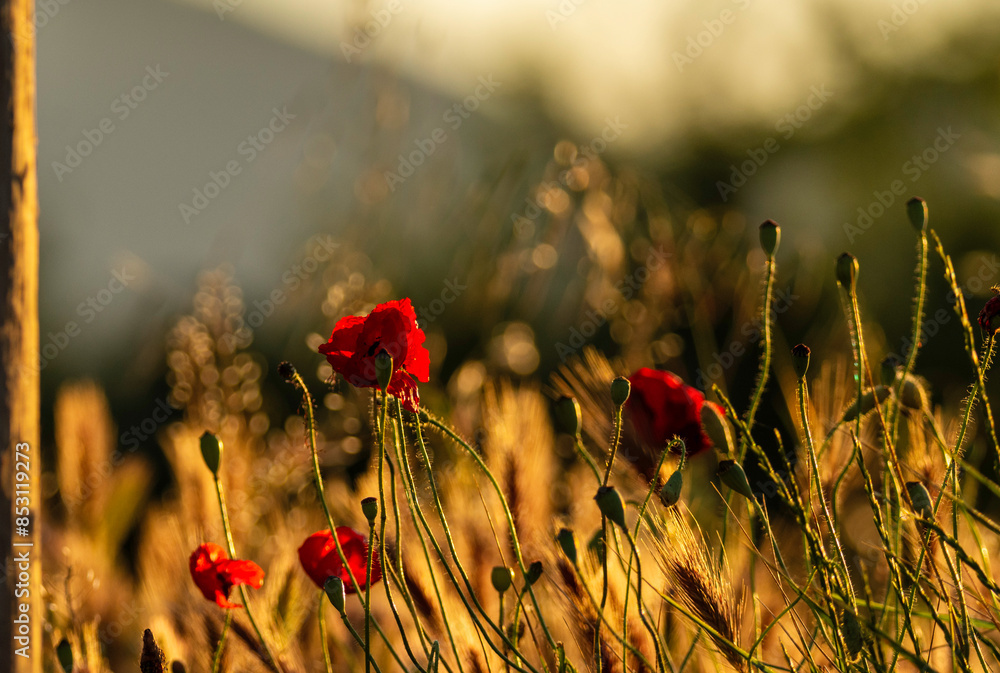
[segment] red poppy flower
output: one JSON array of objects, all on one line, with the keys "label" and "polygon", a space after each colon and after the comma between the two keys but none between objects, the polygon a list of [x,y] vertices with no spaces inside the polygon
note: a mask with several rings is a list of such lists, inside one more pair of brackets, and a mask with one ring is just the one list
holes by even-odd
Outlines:
[{"label": "red poppy flower", "polygon": [[630,376],[631,392],[625,406],[631,421],[643,442],[654,451],[662,450],[675,435],[684,440],[688,456],[702,452],[712,445],[702,428],[700,416],[702,404],[715,404],[706,401],[703,394],[695,388],[687,385],[674,373],[646,368],[641,368]]},{"label": "red poppy flower", "polygon": [[399,399],[408,410],[416,412],[419,402],[417,387],[414,379],[424,382],[429,380],[429,353],[423,345],[425,334],[417,325],[416,316],[409,298],[380,304],[367,316],[347,316],[337,322],[327,343],[319,347],[319,352],[325,355],[330,365],[350,383],[357,387],[377,387],[375,358],[382,349],[393,358],[393,370],[387,391]]},{"label": "red poppy flower", "polygon": [[215,602],[222,608],[239,608],[244,606],[230,602],[228,596],[233,586],[244,584],[256,588],[261,588],[264,578],[264,571],[255,563],[251,561],[229,559],[224,549],[215,543],[204,543],[194,550],[189,559],[190,572],[195,583],[206,598]]},{"label": "red poppy flower", "polygon": [[[368,546],[363,535],[346,526],[341,526],[336,529],[338,538],[350,569],[350,574],[341,561],[332,534],[328,529],[315,533],[308,537],[298,550],[300,562],[306,573],[318,587],[322,588],[329,577],[338,576],[343,580],[346,594],[354,593],[354,588],[350,578],[351,573],[363,590],[367,584],[366,570],[367,564]],[[382,571],[378,556],[377,550],[373,550],[372,583],[377,583],[382,577]]]},{"label": "red poppy flower", "polygon": [[988,300],[978,316],[978,322],[983,332],[989,335],[994,335],[999,328],[992,326],[992,320],[1000,314],[1000,286],[996,286],[992,288],[994,292],[994,296]]}]

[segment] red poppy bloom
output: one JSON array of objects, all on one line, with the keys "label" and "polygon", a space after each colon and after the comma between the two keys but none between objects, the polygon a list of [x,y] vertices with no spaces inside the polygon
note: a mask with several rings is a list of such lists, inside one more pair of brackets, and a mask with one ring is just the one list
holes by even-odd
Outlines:
[{"label": "red poppy bloom", "polygon": [[239,608],[244,606],[230,602],[228,596],[233,586],[245,584],[255,588],[261,588],[264,578],[264,571],[255,563],[251,561],[229,559],[224,549],[215,543],[204,543],[193,551],[189,560],[190,572],[196,585],[207,599],[215,602],[222,608]]},{"label": "red poppy bloom", "polygon": [[417,325],[416,316],[409,298],[380,304],[367,316],[347,316],[337,322],[327,343],[319,347],[319,352],[325,355],[330,365],[350,383],[357,387],[377,387],[375,357],[384,349],[393,359],[393,370],[387,391],[399,399],[408,410],[416,412],[419,402],[418,390],[414,379],[424,382],[429,380],[429,353],[423,345],[425,334]]},{"label": "red poppy bloom", "polygon": [[[342,579],[347,594],[354,593],[354,588],[350,578],[351,573],[363,590],[367,584],[366,570],[367,564],[368,546],[363,535],[346,526],[341,526],[336,529],[338,538],[350,569],[350,574],[341,561],[332,534],[328,529],[317,532],[308,537],[298,550],[300,562],[306,573],[318,587],[322,588],[329,577],[337,576]],[[377,550],[373,550],[372,583],[377,583],[382,577],[382,571],[378,556]]]},{"label": "red poppy bloom", "polygon": [[[626,404],[629,417],[641,439],[648,447],[656,451],[662,450],[675,435],[684,440],[688,456],[702,452],[711,446],[711,442],[702,429],[700,415],[702,404],[715,404],[706,401],[703,394],[695,388],[687,385],[674,373],[642,367],[630,376],[631,392]],[[722,409],[715,405],[722,414]]]},{"label": "red poppy bloom", "polygon": [[996,286],[992,288],[994,292],[994,296],[988,300],[978,316],[978,322],[984,333],[991,335],[995,334],[998,328],[992,326],[992,320],[1000,314],[1000,286]]}]

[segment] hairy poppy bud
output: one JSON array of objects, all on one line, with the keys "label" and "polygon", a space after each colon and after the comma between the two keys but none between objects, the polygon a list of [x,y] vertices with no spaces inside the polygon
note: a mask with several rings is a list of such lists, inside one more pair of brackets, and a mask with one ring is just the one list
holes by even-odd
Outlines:
[{"label": "hairy poppy bud", "polygon": [[526,583],[530,586],[535,584],[542,575],[543,571],[543,566],[541,561],[533,561],[530,565],[525,576]]},{"label": "hairy poppy bud", "polygon": [[56,647],[56,653],[58,661],[64,673],[72,673],[73,667],[73,655],[71,646],[67,639],[63,638]]},{"label": "hairy poppy bud", "polygon": [[289,361],[283,361],[278,366],[277,371],[282,378],[287,381],[291,381],[296,375],[296,369]]},{"label": "hairy poppy bud", "polygon": [[555,414],[561,428],[565,433],[575,436],[579,434],[580,429],[582,422],[582,414],[580,406],[575,398],[563,396],[556,401],[555,408]]},{"label": "hairy poppy bud", "polygon": [[679,501],[683,485],[683,478],[681,470],[677,469],[670,476],[659,492],[660,497],[665,506],[669,507],[674,505]]},{"label": "hairy poppy bud", "polygon": [[213,475],[217,475],[221,460],[223,445],[220,439],[212,433],[205,431],[200,439],[200,448],[204,460]]},{"label": "hairy poppy bud", "polygon": [[733,490],[750,500],[754,499],[752,491],[745,473],[742,467],[733,460],[724,460],[719,463],[717,474],[721,482]]},{"label": "hairy poppy bud", "polygon": [[918,481],[910,481],[905,484],[906,489],[912,503],[915,512],[921,517],[929,520],[933,519],[933,509],[931,497],[925,485]]},{"label": "hairy poppy bud", "polygon": [[616,489],[612,486],[602,486],[598,489],[595,499],[600,510],[604,516],[613,523],[623,528],[626,528],[624,506],[621,498]]},{"label": "hairy poppy bud", "polygon": [[630,393],[631,385],[628,379],[623,377],[616,377],[611,384],[611,394],[612,400],[616,407],[622,406],[628,400]]},{"label": "hairy poppy bud", "polygon": [[848,608],[843,611],[841,619],[843,630],[844,641],[851,655],[852,660],[857,658],[861,652],[864,643],[861,627],[856,615]]},{"label": "hairy poppy bud", "polygon": [[913,227],[919,232],[924,231],[927,226],[929,215],[926,202],[921,197],[913,197],[907,201],[906,206],[908,217]]},{"label": "hairy poppy bud", "polygon": [[733,450],[733,442],[728,423],[721,408],[713,403],[706,403],[701,406],[699,414],[702,428],[712,444],[721,452],[731,454]]},{"label": "hairy poppy bud", "polygon": [[366,497],[361,502],[362,510],[369,524],[373,524],[378,514],[378,500],[374,497]]},{"label": "hairy poppy bud", "polygon": [[929,408],[928,395],[922,381],[914,375],[908,374],[904,380],[900,396],[900,404],[914,410],[925,410]]},{"label": "hairy poppy bud", "polygon": [[558,533],[556,538],[560,546],[570,562],[575,566],[578,558],[577,553],[577,549],[575,535],[570,529],[562,528]]},{"label": "hairy poppy bud", "polygon": [[889,387],[894,386],[898,375],[898,371],[900,363],[898,358],[894,355],[888,355],[882,360],[880,368],[880,379],[883,385]]},{"label": "hairy poppy bud", "polygon": [[768,257],[773,257],[780,242],[780,226],[774,221],[769,219],[759,226],[759,238],[761,246]]},{"label": "hairy poppy bud", "polygon": [[991,288],[995,295],[986,302],[978,317],[978,323],[985,335],[993,336],[1000,329],[1000,325],[996,326],[993,325],[994,320],[1000,313],[1000,285]]},{"label": "hairy poppy bud", "polygon": [[808,346],[800,343],[793,347],[791,351],[793,368],[799,380],[804,379],[808,370],[811,352]]},{"label": "hairy poppy bud", "polygon": [[837,281],[848,294],[854,294],[856,285],[856,279],[859,269],[857,259],[849,253],[845,252],[838,257],[836,263],[836,275]]},{"label": "hairy poppy bud", "polygon": [[344,613],[346,599],[344,581],[338,576],[331,576],[325,582],[323,588],[333,606],[342,614]]},{"label": "hairy poppy bud", "polygon": [[380,389],[384,391],[387,389],[391,380],[393,371],[393,361],[388,352],[383,349],[375,356],[375,368],[376,380]]},{"label": "hairy poppy bud", "polygon": [[511,586],[513,579],[513,574],[512,570],[504,566],[495,566],[491,572],[491,581],[492,585],[497,592],[501,594],[505,593]]}]

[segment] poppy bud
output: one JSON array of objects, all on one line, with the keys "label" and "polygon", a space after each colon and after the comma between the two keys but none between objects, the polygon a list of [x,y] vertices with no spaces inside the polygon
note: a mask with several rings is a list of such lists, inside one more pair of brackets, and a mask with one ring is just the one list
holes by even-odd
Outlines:
[{"label": "poppy bud", "polygon": [[171,673],[186,673],[186,669],[183,663],[176,660],[171,662]]},{"label": "poppy bud", "polygon": [[837,258],[836,265],[836,275],[837,281],[849,295],[855,293],[856,279],[859,269],[857,259],[849,253],[844,252]]},{"label": "poppy bud", "polygon": [[572,531],[566,528],[562,528],[558,533],[556,539],[569,561],[575,566],[577,562],[577,551],[575,535]]},{"label": "poppy bud", "polygon": [[331,576],[326,581],[323,588],[333,606],[342,614],[344,613],[346,599],[344,582],[339,576]]},{"label": "poppy bud", "polygon": [[582,414],[580,406],[575,398],[563,396],[556,401],[555,408],[555,415],[563,431],[574,436],[578,435],[582,422]]},{"label": "poppy bud", "polygon": [[373,524],[378,514],[378,500],[374,497],[366,497],[361,502],[362,510],[369,524]]},{"label": "poppy bud", "polygon": [[677,469],[670,476],[659,492],[660,497],[665,506],[670,507],[676,504],[679,500],[683,486],[683,478],[681,470]]},{"label": "poppy bud", "polygon": [[733,450],[733,442],[728,423],[720,408],[711,402],[702,404],[699,412],[701,424],[706,436],[719,451],[730,455]]},{"label": "poppy bud", "polygon": [[620,496],[617,491],[613,486],[603,486],[598,489],[595,499],[600,510],[607,519],[623,528],[626,528],[624,506]]},{"label": "poppy bud", "polygon": [[525,576],[526,583],[530,586],[535,584],[541,576],[543,572],[543,566],[541,561],[536,561],[531,563]]},{"label": "poppy bud", "polygon": [[56,653],[58,661],[64,673],[72,673],[73,667],[73,655],[71,646],[67,639],[63,638],[56,647]]},{"label": "poppy bud", "polygon": [[773,257],[780,242],[780,226],[774,221],[769,219],[759,226],[759,238],[761,246],[768,257]]},{"label": "poppy bud", "polygon": [[221,460],[221,454],[223,449],[223,445],[220,439],[212,433],[205,431],[200,439],[200,448],[204,460],[213,475],[217,475]]},{"label": "poppy bud", "polygon": [[996,333],[1000,326],[994,327],[993,323],[994,319],[1000,314],[1000,284],[991,288],[995,295],[986,302],[978,317],[978,323],[985,335],[992,336]]},{"label": "poppy bud", "polygon": [[898,375],[899,361],[897,357],[893,355],[888,355],[882,360],[880,370],[880,378],[883,385],[889,387],[894,386]]},{"label": "poppy bud", "polygon": [[393,361],[388,352],[383,349],[375,356],[375,366],[376,380],[380,389],[385,391],[389,385],[393,371]]},{"label": "poppy bud", "polygon": [[924,386],[919,378],[908,374],[904,380],[899,401],[902,405],[915,410],[924,410],[929,408],[928,395]]},{"label": "poppy bud", "polygon": [[295,377],[296,371],[294,365],[287,361],[283,361],[278,366],[277,371],[282,378],[287,381],[291,381]]},{"label": "poppy bud", "polygon": [[926,229],[929,215],[926,202],[921,197],[913,197],[907,201],[906,206],[908,218],[917,232],[921,232]]},{"label": "poppy bud", "polygon": [[843,416],[841,422],[846,423],[855,420],[859,414],[864,415],[872,411],[876,405],[876,398],[879,405],[888,398],[890,394],[890,390],[887,386],[879,385],[874,388],[874,390],[870,389],[862,395],[860,406],[856,398],[852,403],[845,411]]},{"label": "poppy bud", "polygon": [[732,460],[724,460],[719,463],[717,474],[723,484],[750,500],[754,500],[754,497],[744,470],[739,464]]},{"label": "poppy bud", "polygon": [[842,631],[845,643],[851,655],[852,660],[858,658],[863,646],[863,637],[860,623],[856,615],[849,609],[844,609],[841,620],[843,627]]},{"label": "poppy bud", "polygon": [[510,587],[513,581],[513,571],[505,566],[495,566],[491,572],[491,581],[492,585],[497,592],[501,594],[505,593]]},{"label": "poppy bud", "polygon": [[933,510],[931,497],[925,485],[918,481],[910,481],[905,484],[906,489],[912,503],[915,512],[921,517],[929,520],[933,520]]},{"label": "poppy bud", "polygon": [[612,381],[611,388],[611,394],[612,400],[616,407],[620,407],[625,404],[629,397],[631,386],[629,380],[623,377],[617,377]]},{"label": "poppy bud", "polygon": [[793,368],[799,380],[803,380],[807,373],[810,360],[811,351],[807,345],[799,343],[791,349]]}]

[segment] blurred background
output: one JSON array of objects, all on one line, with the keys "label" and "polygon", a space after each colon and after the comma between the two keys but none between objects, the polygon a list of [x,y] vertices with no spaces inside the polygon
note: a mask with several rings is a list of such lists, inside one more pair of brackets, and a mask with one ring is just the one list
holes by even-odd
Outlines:
[{"label": "blurred background", "polygon": [[[762,257],[756,247],[756,226],[771,217],[785,227],[779,258],[780,324],[790,343],[812,337],[844,349],[846,336],[829,271],[835,256],[846,249],[860,258],[862,295],[874,350],[903,352],[912,292],[913,240],[902,203],[916,193],[929,200],[932,224],[953,256],[974,313],[1000,278],[1000,114],[1000,6],[985,0],[888,2],[751,0],[657,3],[586,0],[320,2],[313,0],[51,1],[38,9],[43,404],[48,414],[63,380],[90,377],[104,385],[121,426],[146,418],[168,389],[167,334],[195,304],[200,272],[220,269],[242,302],[231,340],[254,350],[266,375],[283,358],[324,379],[330,374],[313,351],[337,318],[391,297],[410,296],[431,339],[437,388],[476,386],[487,372],[544,376],[586,341],[626,357],[630,365],[666,365],[705,386],[730,384],[757,361],[749,335]],[[960,392],[967,379],[956,320],[939,320],[919,370]],[[623,293],[617,284],[645,266],[653,249],[667,256],[665,271]],[[933,261],[930,307],[949,309],[939,261]]]},{"label": "blurred background", "polygon": [[[48,547],[71,568],[89,525],[100,534],[86,594],[108,615],[122,610],[97,590],[103,563],[119,575],[134,570],[146,503],[176,499],[185,467],[178,448],[208,428],[241,438],[249,465],[266,453],[262,483],[289,483],[277,457],[302,448],[296,396],[274,373],[281,359],[294,362],[324,405],[320,441],[328,468],[359,465],[370,446],[366,398],[327,381],[332,372],[316,351],[338,319],[392,298],[411,297],[432,356],[431,383],[421,386],[422,401],[473,433],[479,395],[491,376],[547,382],[555,370],[592,343],[630,371],[643,365],[669,368],[703,391],[717,383],[742,410],[757,370],[761,271],[757,226],[768,217],[783,225],[776,286],[775,377],[758,419],[795,442],[794,425],[780,395],[793,390],[787,348],[804,340],[821,359],[850,358],[850,341],[833,277],[833,259],[846,250],[860,259],[859,291],[871,361],[908,350],[916,239],[903,205],[914,194],[928,199],[932,225],[953,257],[973,318],[1000,277],[1000,5],[992,1],[728,0],[719,1],[567,0],[323,2],[319,0],[37,0],[43,443],[47,457],[42,489],[67,533]],[[923,349],[915,370],[930,380],[934,402],[954,411],[973,375],[937,257],[932,254]],[[249,513],[235,524],[254,545],[266,548]],[[88,473],[120,490],[95,500]]]}]

